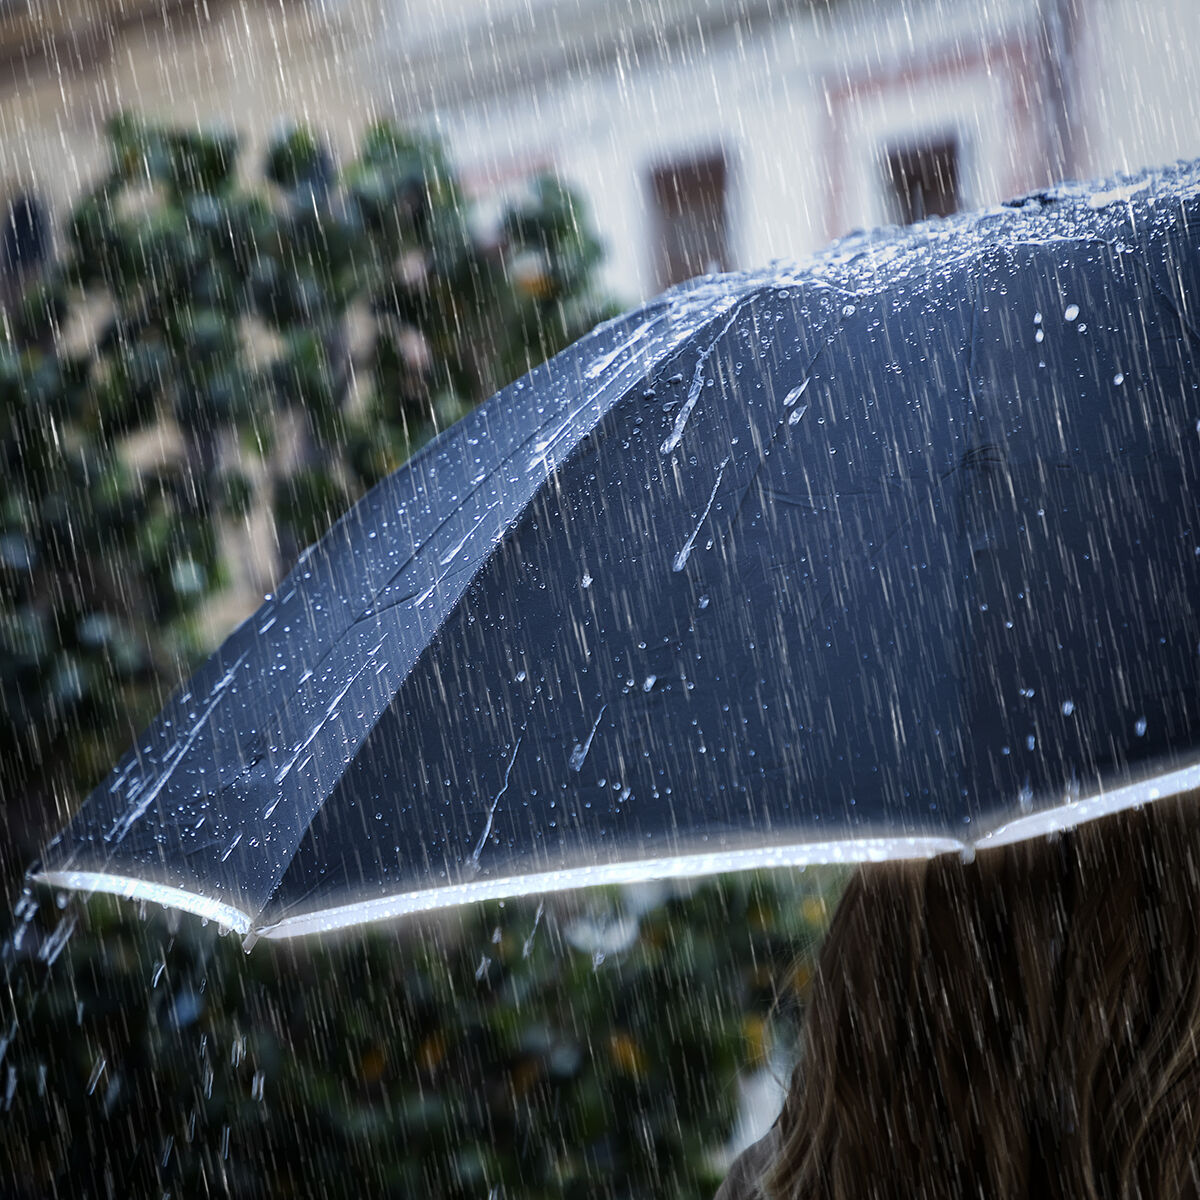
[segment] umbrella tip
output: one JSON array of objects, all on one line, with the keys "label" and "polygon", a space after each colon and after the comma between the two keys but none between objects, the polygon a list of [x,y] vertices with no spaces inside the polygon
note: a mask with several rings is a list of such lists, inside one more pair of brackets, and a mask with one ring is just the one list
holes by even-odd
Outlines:
[{"label": "umbrella tip", "polygon": [[252,929],[244,936],[242,944],[242,948],[245,954],[248,956],[260,939],[259,933]]}]

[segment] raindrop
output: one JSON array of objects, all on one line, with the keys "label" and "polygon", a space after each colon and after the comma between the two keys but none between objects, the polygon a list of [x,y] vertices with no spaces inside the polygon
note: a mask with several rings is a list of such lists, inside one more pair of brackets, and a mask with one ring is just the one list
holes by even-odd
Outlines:
[{"label": "raindrop", "polygon": [[1062,704],[1061,710],[1063,714],[1068,716],[1072,714],[1075,709],[1074,701],[1068,700]]},{"label": "raindrop", "polygon": [[1033,808],[1033,790],[1028,775],[1018,794],[1018,801],[1021,812],[1027,814],[1031,812]]},{"label": "raindrop", "polygon": [[1134,727],[1136,736],[1141,737],[1145,736],[1148,727],[1147,720],[1144,716],[1137,720]]},{"label": "raindrop", "polygon": [[1074,304],[1070,304],[1065,308],[1063,315],[1065,321],[1072,322],[1076,320],[1079,315],[1080,310],[1078,305]]},{"label": "raindrop", "polygon": [[789,417],[789,425],[797,425],[809,408],[807,405],[801,405],[792,412]]},{"label": "raindrop", "polygon": [[539,900],[538,906],[535,913],[533,925],[529,934],[523,944],[522,956],[527,959],[530,955],[532,951],[536,934],[544,911],[544,900]]},{"label": "raindrop", "polygon": [[803,382],[791,390],[786,396],[784,400],[784,406],[789,408],[794,406],[809,385],[810,379],[806,378]]},{"label": "raindrop", "polygon": [[593,577],[586,570],[581,580],[581,586],[585,589],[589,588],[593,582]]},{"label": "raindrop", "polygon": [[101,1076],[105,1070],[107,1065],[107,1060],[101,1056],[96,1061],[92,1068],[87,1087],[87,1094],[92,1095],[95,1091]]},{"label": "raindrop", "polygon": [[657,680],[657,676],[653,674],[646,676],[642,686],[642,690],[647,693],[651,691]]},{"label": "raindrop", "polygon": [[603,705],[584,742],[575,745],[569,759],[569,766],[572,771],[580,772],[589,752],[596,733],[608,705]]},{"label": "raindrop", "polygon": [[1125,377],[1123,373],[1119,372],[1113,376],[1113,385],[1120,386],[1124,383]]}]

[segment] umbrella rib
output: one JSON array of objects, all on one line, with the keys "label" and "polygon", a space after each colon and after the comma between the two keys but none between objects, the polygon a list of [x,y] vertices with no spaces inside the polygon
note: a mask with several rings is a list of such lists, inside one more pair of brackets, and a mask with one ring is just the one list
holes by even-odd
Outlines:
[{"label": "umbrella rib", "polygon": [[[568,405],[564,405],[545,417],[543,421],[518,443],[477,483],[465,495],[445,518],[439,522],[405,560],[373,594],[373,600],[395,583],[421,556],[440,531],[461,513],[466,503],[483,490],[486,482],[495,479],[496,475],[515,460],[532,443],[542,437],[549,426],[560,419]],[[419,592],[415,592],[380,609],[372,603],[346,626],[338,640],[355,624],[389,608],[406,602]],[[560,429],[565,427],[578,415],[596,402],[596,396],[590,394],[585,402],[570,411]],[[668,314],[658,313],[656,317],[639,328],[638,333],[643,334]],[[476,527],[484,521],[482,517]],[[542,462],[548,456],[542,455]]]},{"label": "umbrella rib", "polygon": [[109,830],[105,840],[122,840],[132,827],[144,814],[169,781],[175,770],[197,739],[203,726],[212,714],[236,672],[249,655],[249,651],[244,651],[213,688],[207,705],[198,718],[194,720],[191,730],[153,786],[134,806],[120,817]]},{"label": "umbrella rib", "polygon": [[336,710],[350,689],[357,680],[373,662],[374,657],[387,639],[386,636],[368,652],[366,659],[329,703],[325,714],[307,736],[293,751],[284,766],[278,770],[275,776],[275,783],[277,787],[281,785],[300,757],[325,726],[336,714]]},{"label": "umbrella rib", "polygon": [[[384,585],[375,591],[374,596],[376,597],[399,578],[402,573],[423,554],[440,531],[462,511],[463,504],[482,490],[484,480],[479,480],[456,506],[453,512],[447,515],[410,555],[402,566],[395,571]],[[545,419],[498,463],[487,478],[492,478],[519,455],[530,443],[542,436],[547,428],[561,417],[563,408],[559,408],[556,412]],[[514,757],[506,773],[504,786],[493,801],[488,814],[488,824],[473,857],[476,862],[493,824],[496,808],[508,785],[508,779],[512,769],[516,751],[514,749]],[[372,607],[355,618],[341,630],[334,641],[334,645],[338,644],[355,625],[383,610]],[[598,396],[592,392],[583,403],[575,406],[568,416],[567,423],[589,408],[598,406]],[[435,587],[445,579],[457,575],[476,572],[480,563],[469,562],[454,571],[447,572],[438,579]],[[654,356],[654,363],[656,367],[679,347],[674,343],[670,349]],[[759,294],[758,288],[753,293],[734,306],[734,313],[739,312]],[[624,387],[617,399],[627,394],[629,389]],[[606,409],[599,413],[600,418],[612,407],[611,403]],[[660,315],[656,320],[671,316],[669,312]],[[322,798],[317,807],[322,807],[328,796]],[[719,318],[706,322],[709,326],[714,325]],[[642,329],[648,328],[656,322],[648,322]],[[294,765],[294,758],[288,765],[287,771]],[[546,462],[548,455],[543,454],[542,461]],[[528,507],[527,501],[521,511]],[[517,748],[521,745],[519,738]],[[405,602],[401,599],[397,604]]]},{"label": "umbrella rib", "polygon": [[704,509],[695,527],[682,548],[676,555],[672,564],[672,570],[676,573],[682,572],[685,568],[699,534],[710,514],[725,471],[731,459],[728,454],[718,467],[716,479]]},{"label": "umbrella rib", "polygon": [[[483,489],[484,481],[482,480],[471,488],[451,513],[440,522],[383,585],[375,590],[373,600],[385,591],[425,552],[439,532],[462,511],[464,504]],[[342,629],[319,661],[323,662],[344,639],[354,627],[392,608],[397,607],[426,592],[414,591],[381,607],[371,604]],[[560,409],[547,417],[509,452],[486,478],[494,478],[495,474],[511,463],[553,423],[560,420],[564,409]],[[569,412],[563,428],[582,412],[596,403],[596,397],[590,394],[586,401]],[[438,578],[435,587],[446,579],[472,570],[479,564],[467,563],[454,571],[447,572]],[[725,327],[726,331],[740,311],[756,297],[757,291],[736,305]],[[639,334],[643,334],[670,313],[659,313],[655,318],[639,327]],[[710,352],[725,331],[723,329],[710,346]],[[655,361],[657,366],[669,355],[661,355]],[[482,518],[471,531],[483,523]]]}]

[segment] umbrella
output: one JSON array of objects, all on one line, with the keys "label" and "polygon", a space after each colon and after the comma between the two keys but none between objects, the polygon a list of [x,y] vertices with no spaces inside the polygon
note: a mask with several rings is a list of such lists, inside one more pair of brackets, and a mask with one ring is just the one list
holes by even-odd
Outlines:
[{"label": "umbrella", "polygon": [[51,885],[144,897],[201,913],[244,933],[290,936],[478,898],[760,866],[928,855],[1025,837],[1200,785],[1197,603],[1200,599],[1200,366],[1195,362],[1200,271],[1200,165],[1180,166],[1091,187],[1065,186],[971,216],[849,237],[807,262],[694,281],[607,325],[486,402],[361,500],[177,694],[46,852],[36,876]]}]

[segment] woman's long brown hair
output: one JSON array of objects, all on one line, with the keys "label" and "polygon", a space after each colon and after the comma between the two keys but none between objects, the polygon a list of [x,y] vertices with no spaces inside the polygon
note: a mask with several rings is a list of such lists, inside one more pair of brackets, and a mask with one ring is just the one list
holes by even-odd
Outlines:
[{"label": "woman's long brown hair", "polygon": [[780,1150],[763,1186],[771,1200],[955,1200],[1036,1197],[1051,1200],[1152,1200],[1200,1196],[1200,793],[1099,820],[1057,837],[979,853],[969,864],[954,856],[864,867],[851,877],[823,947],[805,1020],[802,1055],[780,1119]]}]

